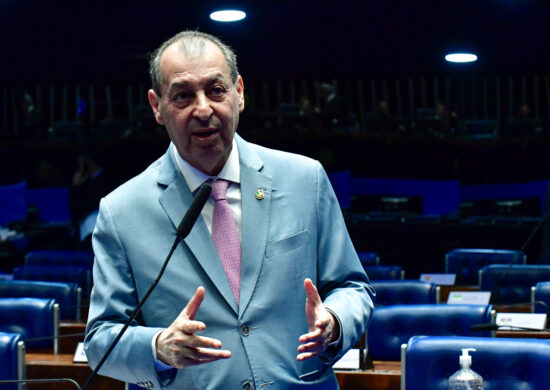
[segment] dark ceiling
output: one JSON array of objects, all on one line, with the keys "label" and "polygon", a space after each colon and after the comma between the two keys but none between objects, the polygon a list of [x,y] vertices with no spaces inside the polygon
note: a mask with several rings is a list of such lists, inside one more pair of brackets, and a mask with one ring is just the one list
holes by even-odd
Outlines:
[{"label": "dark ceiling", "polygon": [[[147,54],[167,38],[182,29],[195,29],[216,34],[237,50],[242,76],[256,79],[330,77],[370,77],[380,75],[406,75],[472,72],[491,74],[546,73],[550,68],[550,0],[467,0],[415,1],[411,0],[317,1],[282,0],[278,1],[181,1],[169,0],[147,1],[105,1],[0,0],[0,39],[3,50],[0,81],[16,84],[105,80],[147,80]],[[223,4],[241,6],[249,17],[238,24],[221,24],[208,20],[209,12]],[[444,62],[443,55],[449,49],[473,50],[479,55],[479,61],[473,65],[452,66]]]}]

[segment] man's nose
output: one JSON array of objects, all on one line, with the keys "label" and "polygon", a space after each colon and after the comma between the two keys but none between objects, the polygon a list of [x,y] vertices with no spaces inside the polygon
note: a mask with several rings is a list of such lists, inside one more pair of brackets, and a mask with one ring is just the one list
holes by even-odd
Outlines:
[{"label": "man's nose", "polygon": [[205,94],[198,94],[196,97],[195,107],[194,114],[195,117],[202,121],[209,119],[213,112],[209,99],[207,98]]}]

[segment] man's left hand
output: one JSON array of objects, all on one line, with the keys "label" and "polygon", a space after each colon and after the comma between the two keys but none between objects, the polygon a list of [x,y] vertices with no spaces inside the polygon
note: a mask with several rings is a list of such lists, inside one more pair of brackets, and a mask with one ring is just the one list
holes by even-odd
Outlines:
[{"label": "man's left hand", "polygon": [[306,304],[305,306],[306,316],[309,328],[309,333],[300,336],[299,341],[301,344],[298,348],[297,360],[301,361],[323,353],[331,342],[338,339],[340,331],[338,322],[334,317],[324,306],[317,290],[311,279],[307,278],[304,282],[304,286],[306,294]]}]

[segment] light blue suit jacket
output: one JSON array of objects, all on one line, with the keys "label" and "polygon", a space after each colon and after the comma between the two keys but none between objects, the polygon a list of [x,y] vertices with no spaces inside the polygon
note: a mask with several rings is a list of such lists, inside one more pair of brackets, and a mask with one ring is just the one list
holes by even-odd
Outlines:
[{"label": "light blue suit jacket", "polygon": [[[126,332],[99,373],[151,388],[182,389],[239,389],[247,382],[266,390],[314,388],[335,389],[339,387],[330,366],[358,340],[365,330],[373,309],[373,293],[348,235],[338,203],[325,172],[317,161],[304,157],[265,148],[246,142],[236,134],[241,170],[242,216],[242,265],[240,306],[236,302],[204,220],[200,217],[187,238],[179,244],[163,277],[145,305],[138,319]],[[95,255],[94,282],[85,343],[85,350],[91,366],[95,366],[156,277],[175,238],[175,230],[194,197],[177,167],[170,150],[139,175],[102,199],[93,241]],[[232,354],[231,358],[180,370],[171,370],[172,375],[158,376],[154,368],[151,341],[156,332],[169,326],[185,306],[199,285],[205,286],[206,296],[195,318],[208,326],[203,335],[219,339]],[[325,304],[339,319],[341,326],[340,343],[320,356],[299,363],[296,359],[299,336],[308,332],[305,310],[304,279],[310,277],[318,288]],[[260,200],[255,197],[256,189],[263,189],[265,196]]]}]

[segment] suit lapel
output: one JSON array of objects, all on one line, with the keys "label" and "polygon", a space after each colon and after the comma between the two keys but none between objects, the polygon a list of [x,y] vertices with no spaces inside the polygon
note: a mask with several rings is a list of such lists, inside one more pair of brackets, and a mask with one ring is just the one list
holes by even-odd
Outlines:
[{"label": "suit lapel", "polygon": [[[236,136],[241,164],[241,184],[243,244],[242,251],[241,282],[239,316],[242,316],[252,297],[259,275],[264,257],[268,231],[271,201],[272,185],[271,177],[260,172],[263,164],[259,157],[240,137]],[[256,193],[259,189],[263,190],[263,199],[257,199]]]},{"label": "suit lapel", "polygon": [[[238,309],[236,302],[217,252],[202,216],[200,216],[184,242],[200,264],[206,274],[232,309],[237,313]],[[166,158],[163,160],[164,164],[160,167],[159,184],[166,186],[159,199],[159,202],[174,226],[175,230],[192,202],[193,196],[183,178],[177,169],[171,155],[171,148],[169,148]]]}]

